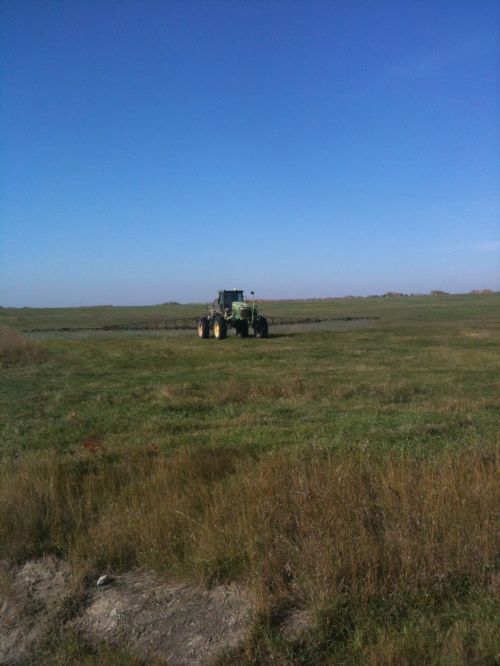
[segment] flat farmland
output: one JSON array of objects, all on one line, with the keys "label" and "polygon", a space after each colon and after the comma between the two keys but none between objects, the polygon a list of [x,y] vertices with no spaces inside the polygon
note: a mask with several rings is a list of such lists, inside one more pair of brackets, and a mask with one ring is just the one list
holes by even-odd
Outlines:
[{"label": "flat farmland", "polygon": [[[424,320],[460,320],[469,321],[475,318],[479,321],[497,319],[499,310],[499,294],[480,295],[448,295],[444,297],[419,296],[391,298],[378,297],[368,298],[320,299],[278,301],[257,299],[263,313],[270,316],[321,317],[383,317],[384,321],[406,322]],[[53,308],[0,308],[0,323],[19,330],[70,328],[94,328],[112,324],[118,325],[140,321],[151,322],[177,318],[196,317],[203,313],[208,303],[177,304],[169,303],[163,305],[143,306],[108,306]]]},{"label": "flat farmland", "polygon": [[[221,584],[235,584],[248,591],[256,610],[250,635],[218,660],[226,664],[493,663],[500,650],[496,638],[498,618],[497,523],[500,396],[500,296],[491,295],[262,302],[262,312],[270,316],[336,317],[339,321],[271,328],[269,339],[198,340],[194,332],[50,332],[56,328],[97,328],[101,325],[197,316],[203,305],[170,305],[135,308],[1,309],[0,448],[0,558],[9,563],[20,563],[51,554],[70,564],[82,581],[98,572],[153,571],[165,581],[191,581],[208,589]],[[118,664],[116,654],[77,641],[80,658]],[[63,631],[57,640],[45,646],[46,659],[63,663],[70,640]]]}]

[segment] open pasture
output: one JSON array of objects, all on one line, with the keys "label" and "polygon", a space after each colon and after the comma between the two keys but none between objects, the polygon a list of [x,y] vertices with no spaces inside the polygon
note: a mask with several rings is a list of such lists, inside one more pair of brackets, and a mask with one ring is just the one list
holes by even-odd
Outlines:
[{"label": "open pasture", "polygon": [[[197,580],[208,586],[233,580],[251,591],[258,611],[252,636],[223,663],[267,664],[324,663],[493,663],[499,649],[495,641],[498,616],[497,526],[500,393],[500,297],[495,295],[264,303],[264,314],[376,316],[380,319],[334,327],[277,327],[267,339],[198,340],[194,334],[70,333],[20,338],[9,333],[1,347],[0,556],[11,563],[51,553],[68,560],[82,576],[101,570],[152,569],[169,580]],[[1,310],[0,322],[16,329],[90,326],[164,316],[193,316],[201,306],[169,306],[146,308],[94,308],[58,310]],[[291,636],[284,628],[288,617],[307,619],[307,632]],[[65,648],[53,646],[52,658]]]}]

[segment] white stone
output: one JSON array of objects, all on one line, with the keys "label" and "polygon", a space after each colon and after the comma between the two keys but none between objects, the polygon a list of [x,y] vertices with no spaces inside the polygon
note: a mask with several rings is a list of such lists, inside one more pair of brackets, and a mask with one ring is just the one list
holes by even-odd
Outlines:
[{"label": "white stone", "polygon": [[97,581],[97,586],[103,586],[108,584],[112,581],[112,577],[110,575],[106,574],[105,575],[101,575]]}]

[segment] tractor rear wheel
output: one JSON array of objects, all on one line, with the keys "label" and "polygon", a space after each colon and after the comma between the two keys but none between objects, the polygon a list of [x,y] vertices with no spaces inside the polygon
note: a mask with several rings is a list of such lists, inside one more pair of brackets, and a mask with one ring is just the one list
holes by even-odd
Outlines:
[{"label": "tractor rear wheel", "polygon": [[239,332],[242,338],[244,338],[248,337],[249,328],[248,321],[244,320],[243,319],[240,323],[240,325]]},{"label": "tractor rear wheel", "polygon": [[258,324],[256,328],[255,329],[255,334],[257,338],[267,338],[268,336],[268,323],[265,317],[259,317]]},{"label": "tractor rear wheel", "polygon": [[197,333],[199,338],[203,339],[207,339],[209,336],[209,323],[207,317],[201,317],[201,318],[197,320]]},{"label": "tractor rear wheel", "polygon": [[222,317],[219,316],[215,318],[213,327],[214,331],[214,335],[215,339],[222,340],[226,338],[227,334],[227,327],[226,323]]}]

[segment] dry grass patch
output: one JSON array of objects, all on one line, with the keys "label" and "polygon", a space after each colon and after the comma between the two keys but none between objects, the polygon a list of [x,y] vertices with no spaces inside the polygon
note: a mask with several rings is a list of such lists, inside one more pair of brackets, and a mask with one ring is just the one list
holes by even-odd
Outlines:
[{"label": "dry grass patch", "polygon": [[[490,635],[494,622],[493,598],[497,576],[494,560],[498,552],[498,449],[447,451],[428,461],[412,457],[351,454],[348,458],[319,449],[304,451],[289,449],[252,458],[235,449],[184,449],[168,457],[153,449],[117,453],[83,451],[77,456],[36,455],[3,464],[0,474],[0,559],[21,560],[51,552],[70,559],[75,571],[82,573],[127,570],[134,567],[157,570],[170,580],[198,580],[210,586],[234,580],[243,582],[260,604],[264,626],[279,626],[291,609],[299,609],[312,619],[309,650],[347,646],[368,663],[413,663],[432,646],[436,663],[470,663],[475,658],[495,653]],[[243,653],[227,663],[323,663],[314,652],[296,662],[280,659],[287,649],[270,637],[261,661],[254,660],[266,637],[256,635],[247,660]],[[470,611],[479,592],[485,596],[476,618]]]},{"label": "dry grass patch", "polygon": [[261,378],[255,383],[248,381],[229,381],[217,387],[216,391],[212,385],[204,385],[184,383],[183,384],[161,385],[155,390],[157,402],[168,406],[189,408],[202,405],[207,406],[222,406],[230,404],[251,404],[261,401],[277,400],[281,399],[296,400],[311,399],[314,395],[314,390],[311,386],[307,386],[300,377],[294,376],[283,379],[271,379]]},{"label": "dry grass patch", "polygon": [[340,460],[320,454],[308,459],[277,455],[263,461],[249,474],[231,477],[227,486],[217,488],[205,520],[205,529],[199,533],[197,551],[204,561],[217,562],[240,562],[242,570],[269,593],[296,597],[311,605],[347,594],[360,598],[404,592],[412,593],[426,587],[449,585],[464,578],[482,585],[491,575],[495,554],[495,509],[498,493],[495,481],[497,456],[470,452],[457,456],[446,456],[434,462],[399,459],[376,465],[372,461]]},{"label": "dry grass patch", "polygon": [[495,517],[498,504],[498,452],[464,451],[458,454],[447,453],[429,461],[400,457],[392,459],[343,458],[320,451],[306,454],[289,451],[264,455],[259,461],[241,457],[233,450],[182,451],[169,457],[151,452],[121,458],[61,459],[46,457],[5,465],[0,480],[0,557],[19,559],[49,551],[69,555],[76,561],[117,568],[141,565],[169,572],[170,576],[200,577],[210,582],[243,578],[270,599],[286,597],[300,604],[316,605],[347,594],[361,599],[472,584],[485,585],[491,579],[497,545]]},{"label": "dry grass patch", "polygon": [[492,337],[492,332],[485,330],[477,331],[479,330],[463,330],[460,332],[462,336],[470,338],[479,340],[483,340]]},{"label": "dry grass patch", "polygon": [[288,377],[280,381],[261,380],[257,383],[250,383],[246,382],[242,383],[233,382],[226,384],[220,395],[220,400],[221,404],[230,403],[253,403],[260,400],[277,400],[281,398],[291,400],[307,398],[311,398],[312,392],[310,387],[306,386],[302,379],[298,377]]},{"label": "dry grass patch", "polygon": [[424,389],[421,387],[406,381],[390,382],[381,383],[377,382],[369,383],[365,381],[356,383],[352,382],[338,386],[334,389],[333,394],[336,398],[347,399],[362,398],[376,400],[384,404],[390,404],[409,403],[424,393]]},{"label": "dry grass patch", "polygon": [[39,346],[34,342],[26,338],[20,333],[11,329],[6,326],[0,326],[0,367],[6,368],[11,366],[32,363],[38,363],[44,360],[44,355]]}]

